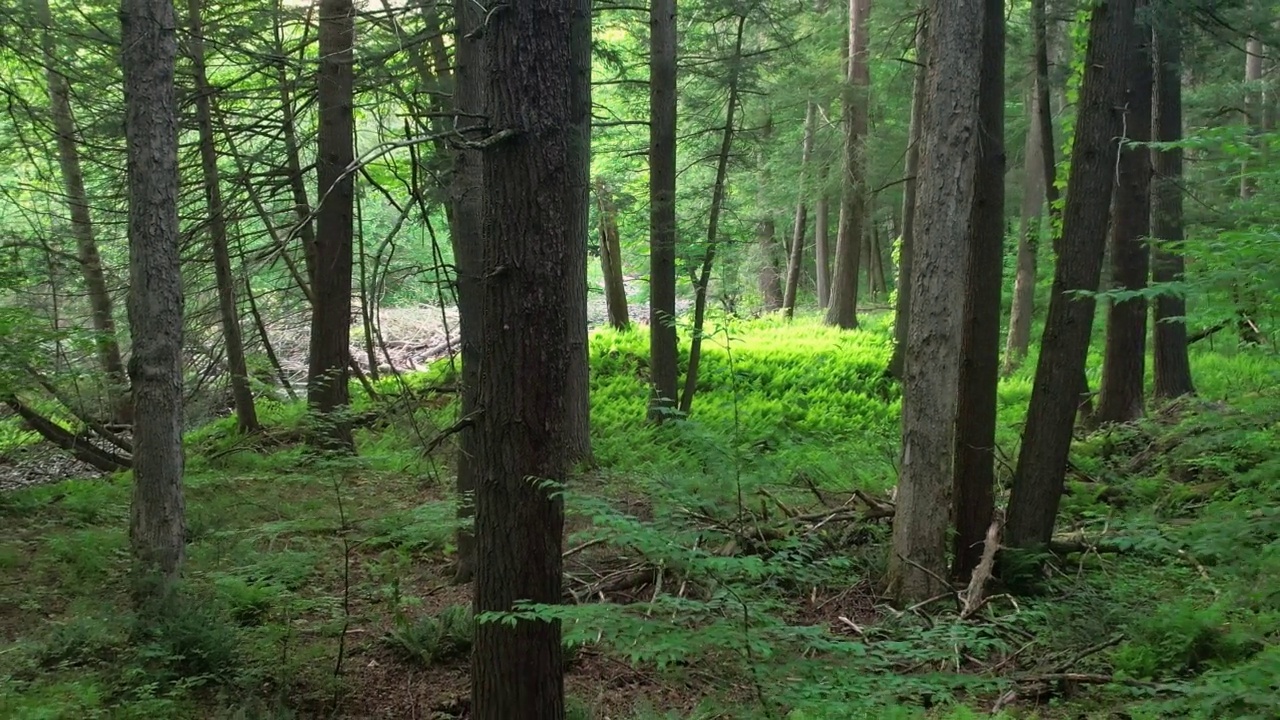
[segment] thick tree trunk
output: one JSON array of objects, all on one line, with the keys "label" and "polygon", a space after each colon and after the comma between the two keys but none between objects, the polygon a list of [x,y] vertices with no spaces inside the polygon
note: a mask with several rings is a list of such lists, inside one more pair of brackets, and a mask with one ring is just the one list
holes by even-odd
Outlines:
[{"label": "thick tree trunk", "polygon": [[678,354],[675,320],[676,281],[675,268],[676,218],[675,196],[676,178],[676,0],[652,0],[650,8],[650,134],[649,160],[650,180],[650,351],[651,393],[648,419],[660,423],[677,402]]},{"label": "thick tree trunk", "polygon": [[866,220],[866,169],[865,146],[868,124],[868,95],[870,84],[868,61],[868,17],[872,0],[849,0],[849,54],[842,99],[844,138],[844,154],[840,217],[830,300],[825,319],[826,324],[848,329],[857,328],[856,310],[860,259]]},{"label": "thick tree trunk", "polygon": [[125,130],[128,164],[128,228],[131,281],[128,308],[133,347],[129,365],[135,408],[134,439],[134,478],[130,527],[130,543],[134,559],[134,600],[141,609],[167,608],[185,556],[185,511],[183,491],[183,323],[184,303],[179,246],[178,197],[178,106],[174,82],[177,50],[176,19],[173,3],[166,0],[123,0],[121,6],[121,64],[124,82]]},{"label": "thick tree trunk", "polygon": [[815,288],[819,307],[824,309],[828,307],[830,295],[830,244],[829,231],[830,201],[828,187],[829,167],[823,163],[819,175],[819,194],[815,203],[814,218],[815,252]]},{"label": "thick tree trunk", "polygon": [[916,67],[914,76],[908,148],[906,159],[902,217],[902,227],[899,252],[894,332],[895,345],[888,370],[892,376],[901,380],[905,378],[905,358],[908,340],[911,300],[911,280],[914,264],[915,224],[921,139],[923,130],[925,104],[927,100],[927,16],[922,13],[919,17],[916,39]]},{"label": "thick tree trunk", "polygon": [[[512,4],[486,22],[486,113],[494,131],[514,133],[484,149],[483,176],[482,331],[479,431],[481,450],[476,502],[477,564],[474,608],[477,613],[513,611],[516,602],[558,603],[562,592],[561,550],[564,516],[561,489],[568,478],[579,441],[573,418],[586,416],[586,393],[573,391],[575,354],[586,354],[565,321],[570,305],[586,302],[572,278],[585,272],[584,234],[586,230],[589,170],[581,145],[589,121],[581,86],[590,13],[587,0],[542,0],[538,3]],[[557,719],[564,718],[564,670],[559,621],[544,620],[478,623],[472,660],[472,716],[478,720],[505,720],[518,717]]]},{"label": "thick tree trunk", "polygon": [[599,221],[600,255],[609,324],[616,330],[623,331],[630,329],[630,319],[622,268],[621,250],[616,208],[611,197],[611,190],[602,178],[597,178],[595,188]]},{"label": "thick tree trunk", "polygon": [[982,61],[979,106],[979,142],[972,223],[969,229],[967,265],[957,413],[955,459],[953,471],[955,531],[952,573],[957,578],[966,581],[982,559],[985,538],[994,513],[995,453],[1003,265],[1005,152],[1004,147],[1004,105],[1005,35],[1004,0],[983,0]]},{"label": "thick tree trunk", "polygon": [[48,0],[37,0],[35,8],[41,27],[45,72],[50,103],[50,114],[56,134],[59,166],[70,219],[71,233],[76,242],[81,273],[90,303],[99,363],[106,377],[112,409],[111,414],[117,422],[128,423],[132,420],[126,373],[117,337],[112,299],[107,288],[101,257],[98,247],[81,165],[67,78],[55,68],[60,59]]},{"label": "thick tree trunk", "polygon": [[1061,496],[1095,309],[1093,296],[1077,297],[1078,291],[1095,292],[1099,282],[1118,151],[1115,139],[1122,134],[1124,95],[1129,72],[1127,47],[1133,36],[1135,0],[1108,0],[1093,9],[1068,186],[1071,190],[1064,212],[1062,240],[1029,409],[1011,493],[1005,545],[1024,549],[1045,544],[1051,537]]},{"label": "thick tree trunk", "polygon": [[1044,184],[1041,135],[1038,115],[1041,106],[1038,100],[1039,90],[1035,88],[1027,104],[1032,121],[1026,138],[1023,188],[1014,290],[1004,355],[1002,375],[1010,375],[1021,365],[1029,349],[1034,307],[1038,243],[1042,227],[1042,211],[1044,207]]},{"label": "thick tree trunk", "polygon": [[[1157,243],[1153,251],[1152,274],[1154,283],[1174,283],[1183,281],[1184,262],[1179,245],[1183,241],[1182,150],[1177,147],[1152,151],[1153,169],[1151,232]],[[1188,355],[1185,297],[1179,291],[1161,293],[1155,300],[1153,349],[1154,397],[1168,399],[1195,393]],[[1156,142],[1174,142],[1182,140],[1181,23],[1174,13],[1164,13],[1156,24],[1154,45],[1153,134]]]},{"label": "thick tree trunk", "polygon": [[761,258],[758,276],[758,285],[762,298],[764,312],[772,312],[781,308],[783,303],[783,293],[780,274],[776,260],[777,251],[776,232],[776,224],[772,215],[766,214],[756,222],[756,241]]},{"label": "thick tree trunk", "polygon": [[205,68],[201,0],[188,0],[188,20],[192,32],[187,45],[195,82],[195,106],[197,118],[202,172],[209,215],[207,228],[217,287],[220,317],[226,350],[233,399],[239,430],[243,433],[256,432],[259,428],[252,390],[250,385],[239,317],[235,296],[235,280],[232,270],[228,242],[226,221],[220,190],[220,178],[212,118],[211,99],[213,91],[209,84]]},{"label": "thick tree trunk", "polygon": [[319,8],[319,42],[320,64],[317,80],[319,129],[317,144],[318,209],[316,215],[315,271],[312,280],[314,299],[310,338],[310,361],[308,377],[308,402],[318,417],[317,441],[330,448],[349,451],[355,448],[349,421],[342,416],[349,402],[349,375],[352,278],[354,177],[347,170],[354,160],[353,88],[355,16],[352,0],[321,0]]},{"label": "thick tree trunk", "polygon": [[[1143,21],[1135,23],[1125,117],[1126,140],[1137,145],[1122,148],[1111,230],[1112,277],[1115,290],[1140,292],[1146,290],[1150,261],[1148,246],[1150,210],[1151,156],[1147,144],[1151,138],[1151,114],[1152,68],[1149,47],[1151,39],[1150,27]],[[1143,414],[1147,323],[1147,303],[1144,296],[1123,300],[1112,300],[1107,310],[1107,328],[1102,377],[1094,420],[1104,424],[1135,420]],[[1146,2],[1138,0],[1139,13]]]},{"label": "thick tree trunk", "polygon": [[801,159],[799,188],[787,268],[787,274],[782,307],[784,315],[789,318],[793,316],[795,307],[803,260],[807,220],[807,194],[809,190],[807,180],[816,130],[817,104],[810,100],[807,105]]},{"label": "thick tree trunk", "polygon": [[589,235],[590,181],[592,119],[591,73],[592,69],[591,6],[589,0],[572,0],[570,35],[572,63],[570,75],[572,92],[570,96],[571,138],[569,162],[574,181],[567,190],[577,193],[572,207],[581,207],[581,213],[569,216],[578,223],[567,229],[577,241],[570,244],[568,262],[572,272],[568,274],[570,299],[565,313],[568,324],[570,375],[567,390],[569,394],[567,422],[571,430],[569,459],[580,467],[589,467],[595,464],[590,437],[589,334],[587,324],[587,239]]},{"label": "thick tree trunk", "polygon": [[962,300],[966,285],[967,247],[975,219],[980,143],[980,97],[983,62],[982,41],[986,0],[930,0],[926,11],[929,17],[927,95],[920,163],[911,307],[902,408],[902,453],[889,568],[889,594],[899,603],[910,604],[936,595],[945,588],[947,536],[952,505],[952,479],[962,331]]}]

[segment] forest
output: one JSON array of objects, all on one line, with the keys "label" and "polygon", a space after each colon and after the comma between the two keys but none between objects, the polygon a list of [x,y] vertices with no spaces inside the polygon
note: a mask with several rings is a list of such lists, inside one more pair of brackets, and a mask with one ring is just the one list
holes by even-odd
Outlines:
[{"label": "forest", "polygon": [[0,719],[906,720],[1280,718],[1280,254],[1280,101],[1280,6],[1273,0],[567,0],[0,0]]}]

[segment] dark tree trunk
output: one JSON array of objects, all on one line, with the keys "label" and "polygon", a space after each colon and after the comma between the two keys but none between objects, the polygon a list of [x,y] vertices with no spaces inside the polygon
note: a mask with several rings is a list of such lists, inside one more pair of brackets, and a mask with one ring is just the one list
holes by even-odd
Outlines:
[{"label": "dark tree trunk", "polygon": [[1068,185],[1071,189],[1064,212],[1062,250],[1059,255],[1020,455],[1013,479],[1005,544],[1018,549],[1039,546],[1049,542],[1060,502],[1096,304],[1091,295],[1077,297],[1077,291],[1095,292],[1100,277],[1118,150],[1115,140],[1123,131],[1123,105],[1128,73],[1128,45],[1133,39],[1135,0],[1108,0],[1093,9]]},{"label": "dark tree trunk", "polygon": [[983,0],[982,62],[979,104],[979,136],[974,205],[969,236],[958,398],[956,432],[956,452],[953,471],[955,525],[953,576],[966,581],[982,558],[985,538],[994,513],[995,453],[1003,265],[1005,151],[1004,146],[1004,105],[1005,35],[1004,0]]},{"label": "dark tree trunk", "polygon": [[[1153,76],[1149,46],[1152,32],[1144,21],[1136,23],[1131,52],[1125,121],[1128,142],[1138,144],[1122,148],[1111,230],[1112,289],[1123,291],[1144,291],[1147,286],[1150,259],[1148,245],[1150,206],[1151,156],[1147,144],[1151,138],[1151,97]],[[1102,377],[1094,420],[1104,424],[1135,420],[1143,414],[1147,323],[1147,301],[1141,297],[1110,302],[1107,313],[1107,328]],[[1146,2],[1138,0],[1139,13]]]},{"label": "dark tree trunk", "polygon": [[1042,155],[1043,148],[1040,137],[1038,89],[1034,88],[1027,104],[1032,121],[1026,137],[1023,189],[1014,289],[1002,371],[1005,376],[1012,374],[1021,364],[1029,349],[1034,307],[1038,243],[1042,228],[1042,212],[1044,205],[1044,183]]},{"label": "dark tree trunk", "polygon": [[830,248],[829,227],[830,205],[828,186],[829,168],[824,162],[819,173],[819,194],[815,203],[814,218],[815,252],[815,288],[819,307],[823,309],[828,307],[830,295]]},{"label": "dark tree trunk", "polygon": [[787,268],[787,274],[782,307],[784,315],[789,318],[793,316],[795,307],[803,260],[807,220],[807,207],[806,203],[808,190],[807,175],[813,150],[816,127],[817,106],[812,100],[807,104],[802,151],[800,173],[801,178]]},{"label": "dark tree trunk", "polygon": [[175,5],[167,0],[123,0],[121,6],[121,66],[123,70],[127,158],[130,283],[128,310],[133,347],[128,367],[135,407],[134,439],[134,478],[130,527],[130,543],[134,559],[134,603],[144,608],[167,607],[184,560],[185,510],[183,491],[183,323],[184,303],[179,246],[178,197],[178,106],[175,87],[177,45]]},{"label": "dark tree trunk", "polygon": [[98,357],[109,387],[112,415],[117,422],[128,423],[132,420],[126,373],[118,342],[112,300],[108,290],[91,214],[81,166],[75,126],[70,99],[70,89],[66,76],[56,69],[60,56],[54,33],[48,0],[37,0],[36,11],[41,24],[43,59],[50,103],[50,114],[56,135],[59,164],[63,188],[69,212],[71,233],[76,243],[81,272],[91,309]]},{"label": "dark tree trunk", "polygon": [[589,236],[590,180],[592,117],[591,73],[592,69],[591,4],[589,0],[572,0],[570,35],[571,71],[570,115],[571,119],[570,174],[575,179],[567,190],[575,194],[572,207],[581,209],[580,213],[569,216],[578,223],[567,229],[576,240],[568,248],[570,302],[566,308],[569,342],[570,374],[567,390],[569,394],[567,423],[571,428],[570,459],[580,467],[589,467],[595,463],[590,438],[589,335],[587,325],[587,240]]},{"label": "dark tree trunk", "polygon": [[857,328],[856,310],[860,259],[866,220],[866,169],[865,146],[868,124],[868,94],[870,83],[868,60],[868,17],[871,0],[849,0],[849,54],[842,98],[844,141],[841,204],[834,271],[830,298],[825,323],[847,329]]},{"label": "dark tree trunk", "polygon": [[[482,338],[478,431],[481,447],[476,502],[477,563],[474,608],[477,613],[513,611],[516,602],[558,603],[562,587],[561,550],[564,516],[561,491],[580,448],[574,417],[586,417],[586,394],[573,390],[575,355],[586,351],[565,320],[571,305],[585,303],[585,294],[577,292],[574,277],[584,273],[589,175],[582,140],[590,122],[583,91],[590,12],[587,0],[542,0],[537,3],[509,5],[486,23],[485,93],[488,119],[495,132],[512,134],[487,146],[483,167]],[[478,720],[504,720],[519,717],[559,720],[564,717],[564,670],[559,621],[542,620],[478,623],[472,660],[472,716]]]},{"label": "dark tree trunk", "polygon": [[[314,283],[316,272],[316,238],[312,212],[306,187],[306,180],[300,157],[300,145],[297,135],[294,108],[289,75],[290,66],[285,47],[281,41],[277,46],[277,78],[281,111],[280,119],[285,163],[285,168],[289,176],[289,185],[294,204],[294,210],[298,223],[296,233],[303,247],[307,273],[306,278],[307,283]],[[283,18],[278,18],[277,37],[283,39],[285,31]],[[314,304],[314,296],[307,285],[300,283],[309,300]],[[308,19],[304,32],[312,26]],[[283,249],[284,256],[289,257],[288,249]]]},{"label": "dark tree trunk", "polygon": [[[1262,121],[1264,97],[1258,86],[1262,79],[1263,62],[1265,51],[1261,38],[1249,37],[1246,42],[1244,122],[1249,131],[1250,143],[1256,150],[1257,144],[1253,137],[1262,131]],[[1237,286],[1233,291],[1233,298],[1236,304],[1237,328],[1240,343],[1244,345],[1256,345],[1262,343],[1262,337],[1256,324],[1257,306],[1250,289]],[[1241,168],[1240,198],[1247,203],[1257,194],[1257,170],[1246,159]]]},{"label": "dark tree trunk", "polygon": [[909,137],[909,146],[907,151],[899,255],[894,333],[895,343],[889,366],[889,373],[900,380],[905,377],[905,356],[908,339],[911,299],[911,280],[914,262],[915,215],[916,211],[921,139],[925,105],[927,98],[927,16],[922,13],[919,17],[916,40],[917,64],[914,76]]},{"label": "dark tree trunk", "polygon": [[[1152,192],[1151,233],[1157,244],[1153,251],[1152,274],[1154,283],[1174,283],[1183,281],[1184,261],[1179,244],[1183,241],[1182,148],[1152,150],[1154,169]],[[1186,302],[1181,292],[1165,291],[1156,298],[1154,313],[1153,364],[1155,397],[1167,399],[1195,393],[1187,350]],[[1153,132],[1156,142],[1175,142],[1182,139],[1181,24],[1175,13],[1163,13],[1156,23],[1154,46]]]},{"label": "dark tree trunk", "polygon": [[354,176],[346,170],[354,160],[353,81],[354,55],[353,51],[355,11],[351,0],[321,0],[319,8],[319,71],[317,79],[319,130],[317,145],[318,208],[316,215],[315,271],[312,280],[314,300],[310,339],[310,363],[308,377],[308,403],[319,416],[318,442],[333,449],[352,450],[354,446],[349,420],[341,416],[349,403],[349,351],[352,283]]},{"label": "dark tree trunk", "polygon": [[[481,354],[483,345],[482,272],[483,173],[484,153],[464,146],[456,150],[450,187],[451,223],[451,241],[455,260],[461,360],[460,415],[465,424],[460,433],[455,472],[458,497],[457,563],[454,575],[455,582],[464,583],[473,579],[476,566],[475,539],[473,530],[474,502],[480,459],[479,432],[474,421],[479,407]],[[483,25],[483,9],[470,0],[454,0],[455,20],[454,105],[457,112],[456,129],[468,140],[479,141],[485,114],[485,46],[482,33],[476,31]]]},{"label": "dark tree trunk", "polygon": [[649,158],[650,180],[650,348],[651,396],[649,406],[649,419],[660,423],[677,402],[678,354],[675,320],[676,281],[675,268],[676,218],[675,196],[676,178],[676,0],[652,0],[650,8],[650,137]]},{"label": "dark tree trunk", "polygon": [[611,197],[611,191],[604,179],[597,179],[595,186],[599,223],[600,255],[609,323],[615,330],[624,331],[630,329],[630,319],[622,268],[621,250],[616,208]]},{"label": "dark tree trunk", "polygon": [[188,20],[191,30],[188,46],[195,83],[195,106],[198,124],[201,163],[208,213],[207,228],[218,293],[219,313],[225,344],[234,405],[240,433],[252,433],[259,429],[253,394],[250,384],[235,293],[235,278],[232,271],[227,232],[227,226],[220,188],[220,179],[211,108],[213,90],[209,84],[205,68],[201,0],[188,0]]}]

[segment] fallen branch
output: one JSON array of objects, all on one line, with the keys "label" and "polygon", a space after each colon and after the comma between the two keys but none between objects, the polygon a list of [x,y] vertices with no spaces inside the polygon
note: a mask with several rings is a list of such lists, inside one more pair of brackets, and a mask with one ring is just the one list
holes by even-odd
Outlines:
[{"label": "fallen branch", "polygon": [[77,459],[105,473],[113,473],[131,468],[131,460],[103,450],[72,433],[23,404],[17,397],[11,395],[3,401],[36,432],[49,442],[69,452]]}]

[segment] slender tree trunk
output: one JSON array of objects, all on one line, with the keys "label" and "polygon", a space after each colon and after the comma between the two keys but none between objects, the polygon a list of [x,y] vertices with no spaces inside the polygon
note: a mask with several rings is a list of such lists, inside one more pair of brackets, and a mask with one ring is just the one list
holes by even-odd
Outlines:
[{"label": "slender tree trunk", "polygon": [[570,99],[571,135],[569,162],[573,181],[567,189],[575,194],[572,207],[581,207],[580,214],[571,216],[578,224],[569,228],[577,242],[570,243],[568,263],[572,271],[568,274],[570,298],[565,315],[568,323],[570,372],[567,390],[569,394],[567,421],[571,430],[569,459],[580,467],[589,467],[595,464],[590,437],[589,334],[587,324],[587,239],[589,235],[590,181],[592,119],[591,73],[592,69],[592,6],[589,0],[568,0],[572,6],[570,36],[572,62],[570,71],[571,89]]},{"label": "slender tree trunk", "polygon": [[[878,295],[887,294],[887,279],[884,267],[880,228],[873,222],[871,224],[868,251],[869,265],[868,269],[869,285],[872,289],[873,294]],[[874,213],[868,213],[869,217],[874,217]]]},{"label": "slender tree trunk", "polygon": [[[563,484],[567,481],[579,442],[573,418],[586,415],[586,394],[573,390],[575,355],[586,353],[564,320],[570,305],[585,302],[572,277],[586,272],[583,241],[587,227],[588,167],[581,145],[589,120],[580,81],[585,76],[591,11],[586,0],[545,0],[539,3],[512,4],[486,22],[486,112],[493,130],[515,134],[484,149],[483,176],[482,331],[479,431],[481,449],[476,501],[477,564],[474,609],[478,613],[513,611],[516,602],[559,603],[562,585]],[[519,717],[559,720],[564,717],[564,671],[559,620],[524,620],[478,623],[472,660],[472,715],[477,720],[506,720]]]},{"label": "slender tree trunk", "polygon": [[979,137],[974,205],[968,239],[967,282],[964,294],[964,324],[961,347],[956,432],[955,460],[953,470],[955,531],[952,573],[955,578],[967,580],[982,559],[985,539],[994,514],[995,455],[1003,264],[1005,151],[1004,146],[1004,111],[1005,33],[1004,0],[983,0],[982,61],[979,104]]},{"label": "slender tree trunk", "polygon": [[260,428],[250,384],[235,293],[235,280],[232,270],[221,191],[211,105],[213,91],[209,84],[205,68],[201,0],[188,0],[188,20],[191,32],[187,47],[192,64],[195,87],[195,106],[197,118],[202,172],[209,215],[207,228],[217,287],[220,317],[230,373],[230,382],[239,431],[243,433],[254,433]]},{"label": "slender tree trunk", "polygon": [[617,211],[611,196],[611,190],[602,178],[597,178],[595,187],[600,227],[600,254],[609,323],[615,330],[624,331],[630,329],[630,320],[623,275],[619,232],[617,220]]},{"label": "slender tree trunk", "polygon": [[[306,187],[306,181],[300,158],[300,145],[297,135],[295,113],[288,73],[289,67],[283,40],[284,28],[279,23],[284,23],[282,18],[277,26],[277,77],[281,111],[280,119],[284,149],[285,168],[289,176],[289,184],[294,204],[295,215],[298,221],[296,233],[303,246],[308,282],[314,285],[316,278],[316,239],[312,211]],[[311,292],[305,286],[303,292]],[[314,295],[310,299],[314,305]],[[312,24],[308,21],[306,29]]]},{"label": "slender tree trunk", "polygon": [[699,275],[695,279],[695,311],[690,351],[684,386],[679,405],[680,412],[685,415],[689,414],[696,389],[699,370],[706,305],[706,296],[719,238],[719,219],[723,208],[727,184],[727,171],[735,132],[736,112],[739,99],[739,70],[741,62],[746,15],[739,15],[733,56],[729,63],[728,96],[726,103],[726,113],[709,215],[706,245]]},{"label": "slender tree trunk", "polygon": [[1062,248],[1058,260],[1021,450],[1011,492],[1005,545],[1023,549],[1047,544],[1052,534],[1062,491],[1095,308],[1093,296],[1077,297],[1078,291],[1095,292],[1099,281],[1118,150],[1115,139],[1122,134],[1124,95],[1129,72],[1127,47],[1133,38],[1135,0],[1109,0],[1093,9],[1068,186],[1071,190],[1064,210]]},{"label": "slender tree trunk", "polygon": [[951,478],[956,438],[956,421],[962,329],[967,247],[977,210],[975,193],[979,176],[981,75],[984,66],[982,48],[986,0],[929,0],[927,11],[929,17],[927,95],[920,163],[910,326],[903,394],[901,463],[889,569],[889,593],[897,602],[909,604],[937,595],[945,586],[947,534],[952,506]]},{"label": "slender tree trunk", "polygon": [[892,376],[901,380],[905,378],[905,362],[911,309],[911,281],[914,263],[915,227],[921,142],[927,93],[927,15],[922,13],[919,17],[916,38],[916,67],[914,76],[908,148],[906,159],[901,234],[899,253],[894,332],[895,345],[888,370]]},{"label": "slender tree trunk", "polygon": [[55,68],[60,59],[48,0],[37,0],[35,7],[41,28],[45,70],[51,117],[56,135],[59,164],[64,192],[69,211],[71,232],[76,242],[80,268],[90,303],[99,363],[107,378],[113,418],[120,423],[130,423],[132,407],[127,393],[128,381],[117,338],[112,300],[107,287],[82,171],[67,78]]},{"label": "slender tree trunk", "polygon": [[868,93],[870,85],[868,62],[868,17],[872,0],[849,0],[849,54],[842,101],[844,135],[844,160],[840,216],[831,296],[825,320],[826,324],[848,329],[857,328],[856,309],[861,248],[865,227],[866,189],[866,169],[865,146],[868,124]]},{"label": "slender tree trunk", "polygon": [[790,319],[794,313],[803,260],[807,220],[807,207],[806,203],[808,188],[807,177],[813,149],[816,130],[817,104],[810,100],[807,105],[802,148],[799,189],[787,269],[787,275],[783,299],[783,314]]},{"label": "slender tree trunk", "polygon": [[814,220],[815,250],[815,275],[816,291],[819,307],[823,309],[828,307],[830,295],[830,248],[829,227],[830,205],[829,192],[827,186],[829,174],[829,166],[824,163],[819,171],[819,184],[820,192],[815,203]]},{"label": "slender tree trunk", "polygon": [[[1147,144],[1151,138],[1151,97],[1153,77],[1150,50],[1151,32],[1145,21],[1135,23],[1125,119],[1128,145],[1121,152],[1111,234],[1112,278],[1117,290],[1138,292],[1146,290],[1150,261],[1148,246],[1150,207],[1151,157]],[[1120,423],[1136,419],[1143,414],[1147,323],[1147,303],[1144,296],[1121,300],[1112,300],[1107,310],[1107,329],[1102,376],[1094,419],[1101,423]],[[1139,13],[1146,2],[1138,0]]]},{"label": "slender tree trunk", "polygon": [[758,283],[765,312],[772,312],[781,308],[783,303],[783,294],[780,275],[776,262],[776,224],[773,216],[767,213],[758,220],[756,226],[756,239],[761,259],[758,277]]},{"label": "slender tree trunk", "polygon": [[354,450],[349,420],[340,417],[349,403],[349,375],[352,278],[354,177],[347,170],[354,160],[353,79],[355,10],[351,0],[320,0],[319,37],[320,66],[317,83],[319,125],[317,167],[319,205],[316,214],[315,274],[312,279],[314,303],[311,327],[308,401],[323,425],[317,436],[321,443],[336,449]]},{"label": "slender tree trunk", "polygon": [[[1245,81],[1246,87],[1244,121],[1249,130],[1250,144],[1256,146],[1253,136],[1262,130],[1263,96],[1258,86],[1261,82],[1263,62],[1266,50],[1258,37],[1249,37],[1246,42],[1246,52]],[[1256,345],[1261,343],[1262,339],[1255,323],[1257,308],[1250,290],[1237,287],[1233,291],[1236,308],[1238,334],[1241,344]],[[1246,159],[1242,166],[1240,192],[1241,201],[1250,201],[1257,193],[1257,181],[1254,170]]]},{"label": "slender tree trunk", "polygon": [[[1152,151],[1153,169],[1151,232],[1157,243],[1153,251],[1152,274],[1154,283],[1175,283],[1183,281],[1184,263],[1180,245],[1183,239],[1182,150],[1177,147]],[[1181,291],[1164,291],[1156,298],[1154,313],[1153,361],[1155,397],[1167,399],[1195,393],[1187,349],[1186,303]],[[1162,13],[1155,24],[1154,45],[1153,134],[1156,142],[1176,142],[1182,140],[1181,21],[1174,13]]]},{"label": "slender tree trunk", "polygon": [[660,423],[677,401],[678,353],[675,320],[676,281],[675,268],[676,220],[675,206],[676,168],[676,0],[652,0],[650,7],[650,137],[649,158],[650,180],[650,366],[652,388],[649,406],[649,419]]},{"label": "slender tree trunk", "polygon": [[136,413],[134,428],[134,477],[130,527],[130,543],[134,559],[134,600],[139,607],[153,612],[168,607],[183,565],[185,537],[183,481],[183,323],[184,303],[179,246],[178,199],[178,106],[174,82],[177,51],[176,16],[173,3],[166,0],[121,0],[121,66],[123,70],[128,188],[128,230],[131,279],[128,310],[133,346],[129,367]]},{"label": "slender tree trunk", "polygon": [[1042,210],[1044,206],[1044,184],[1041,134],[1038,115],[1040,108],[1038,88],[1034,88],[1027,105],[1032,121],[1028,130],[1025,148],[1024,177],[1014,289],[1002,371],[1005,376],[1012,374],[1021,365],[1029,349],[1034,307],[1038,243],[1042,227]]}]

